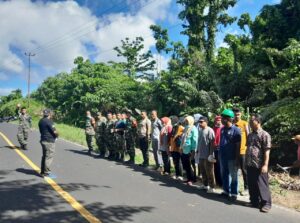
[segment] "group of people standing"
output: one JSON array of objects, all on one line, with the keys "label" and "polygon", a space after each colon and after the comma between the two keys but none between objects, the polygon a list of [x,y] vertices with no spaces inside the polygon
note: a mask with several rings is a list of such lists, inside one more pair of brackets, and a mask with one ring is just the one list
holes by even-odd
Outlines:
[{"label": "group of people standing", "polygon": [[[202,184],[199,188],[214,194],[216,185],[222,186],[223,192],[219,195],[235,203],[239,192],[238,181],[238,170],[242,171],[244,189],[240,195],[250,195],[250,202],[246,205],[258,208],[263,212],[268,212],[271,208],[271,197],[268,180],[268,169],[271,144],[271,137],[269,133],[262,129],[262,118],[258,113],[250,116],[249,122],[242,120],[242,111],[238,108],[224,110],[221,115],[214,118],[212,129],[208,118],[200,114],[188,115],[182,117],[172,116],[159,118],[156,110],[152,111],[149,119],[146,111],[139,112],[139,116],[136,120],[129,109],[115,114],[108,112],[106,118],[99,111],[95,120],[90,111],[86,112],[85,132],[89,155],[93,153],[93,138],[95,138],[99,151],[99,157],[119,161],[125,161],[125,153],[129,155],[130,159],[125,162],[129,164],[135,164],[135,147],[140,148],[144,162],[138,165],[149,168],[149,147],[152,146],[155,164],[155,169],[159,170],[163,175],[171,175],[171,159],[175,170],[173,178],[183,181],[183,169],[186,179],[185,184],[192,186],[197,180],[197,176],[202,178]],[[39,123],[41,138],[40,142],[43,150],[41,165],[41,176],[52,177],[50,168],[53,158],[58,133],[52,120],[52,113],[50,109],[45,109]],[[18,105],[16,110],[19,118],[19,125],[17,137],[22,150],[27,150],[28,132],[31,127],[31,118],[27,113],[26,108]],[[300,134],[292,138],[298,146],[298,160],[291,167],[300,167]]]},{"label": "group of people standing", "polygon": [[271,137],[261,126],[262,120],[260,115],[255,114],[250,117],[250,127],[247,121],[242,120],[242,111],[238,108],[232,109],[225,109],[220,116],[215,116],[214,127],[210,128],[208,118],[200,114],[181,117],[174,116],[158,118],[157,111],[153,110],[148,118],[146,111],[142,111],[138,120],[132,117],[132,112],[128,110],[116,114],[108,113],[106,118],[99,112],[95,120],[87,110],[86,123],[86,137],[90,155],[93,149],[91,140],[95,136],[100,152],[99,156],[105,158],[109,154],[106,158],[124,161],[126,151],[130,157],[127,163],[134,164],[135,147],[141,148],[144,163],[138,164],[144,167],[149,167],[149,147],[152,146],[156,168],[164,175],[171,175],[171,161],[172,159],[175,171],[174,179],[183,180],[183,169],[186,175],[186,184],[191,185],[197,180],[197,175],[202,177],[202,184],[200,188],[214,194],[217,183],[224,190],[220,196],[225,197],[234,203],[239,193],[238,180],[238,170],[241,169],[245,189],[240,194],[245,195],[250,195],[250,206],[259,207],[262,212],[268,212],[271,207],[271,198],[268,181],[268,167],[271,144]]}]

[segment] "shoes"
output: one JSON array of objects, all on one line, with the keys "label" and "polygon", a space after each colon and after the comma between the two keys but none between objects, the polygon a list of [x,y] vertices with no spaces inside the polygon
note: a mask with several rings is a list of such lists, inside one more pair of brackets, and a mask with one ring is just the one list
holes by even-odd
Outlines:
[{"label": "shoes", "polygon": [[22,147],[23,150],[28,150],[28,149],[26,144],[25,143]]},{"label": "shoes", "polygon": [[209,187],[202,184],[202,185],[199,186],[199,189],[202,190],[208,190],[209,188]]},{"label": "shoes", "polygon": [[132,160],[127,160],[129,161],[125,161],[124,163],[129,165],[133,165],[134,163],[134,161]]},{"label": "shoes", "polygon": [[179,176],[176,178],[181,181],[183,181],[183,177]]},{"label": "shoes", "polygon": [[161,175],[165,175],[166,176],[170,175],[170,173],[166,172],[162,172]]},{"label": "shoes", "polygon": [[264,205],[261,209],[260,211],[264,213],[268,213],[271,209],[271,207],[266,205]]},{"label": "shoes", "polygon": [[162,172],[163,168],[160,166],[158,167],[156,167],[155,170],[159,172]]},{"label": "shoes", "polygon": [[246,188],[244,191],[240,192],[241,196],[249,196],[249,192]]},{"label": "shoes", "polygon": [[229,197],[228,196],[228,200],[231,202],[236,202],[237,200],[237,196],[233,195]]},{"label": "shoes", "polygon": [[42,178],[43,177],[47,177],[52,179],[56,179],[58,177],[56,175],[50,172],[51,173],[41,173]]},{"label": "shoes", "polygon": [[192,181],[188,181],[186,184],[189,186],[193,186],[193,182]]},{"label": "shoes", "polygon": [[207,191],[207,193],[211,193],[209,194],[215,193],[215,189],[213,188],[209,188]]},{"label": "shoes", "polygon": [[219,194],[219,197],[228,199],[229,197],[229,195],[225,192],[221,192],[223,193]]},{"label": "shoes", "polygon": [[250,202],[246,203],[243,205],[246,207],[256,208],[259,208],[259,204],[255,204]]}]

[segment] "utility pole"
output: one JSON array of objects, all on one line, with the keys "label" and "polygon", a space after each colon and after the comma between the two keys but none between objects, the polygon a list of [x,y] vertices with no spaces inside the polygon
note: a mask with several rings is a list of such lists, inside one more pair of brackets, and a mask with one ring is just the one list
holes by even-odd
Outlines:
[{"label": "utility pole", "polygon": [[28,106],[27,106],[29,109],[30,101],[30,82],[31,66],[31,57],[35,56],[36,55],[30,52],[26,53],[25,51],[25,55],[28,56],[28,84],[27,82],[28,86],[27,85],[28,89],[28,95],[27,93],[28,101]]}]

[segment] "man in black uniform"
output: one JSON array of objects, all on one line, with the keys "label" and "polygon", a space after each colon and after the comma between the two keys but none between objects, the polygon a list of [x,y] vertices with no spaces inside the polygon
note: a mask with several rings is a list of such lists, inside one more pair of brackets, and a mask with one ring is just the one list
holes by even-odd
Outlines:
[{"label": "man in black uniform", "polygon": [[50,173],[50,166],[53,160],[54,153],[55,149],[55,142],[58,136],[58,133],[51,118],[51,112],[48,108],[43,111],[43,116],[44,116],[39,122],[39,128],[41,136],[41,140],[40,142],[42,146],[43,152],[43,154],[41,164],[41,176],[53,177]]}]

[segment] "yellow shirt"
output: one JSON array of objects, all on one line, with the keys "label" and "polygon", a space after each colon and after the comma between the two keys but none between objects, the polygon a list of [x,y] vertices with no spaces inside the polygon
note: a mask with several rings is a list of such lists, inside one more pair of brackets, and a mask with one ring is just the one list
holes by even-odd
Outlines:
[{"label": "yellow shirt", "polygon": [[243,120],[239,120],[238,122],[234,123],[241,131],[241,142],[240,153],[241,155],[245,155],[246,151],[247,136],[248,122]]}]

